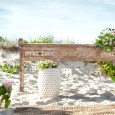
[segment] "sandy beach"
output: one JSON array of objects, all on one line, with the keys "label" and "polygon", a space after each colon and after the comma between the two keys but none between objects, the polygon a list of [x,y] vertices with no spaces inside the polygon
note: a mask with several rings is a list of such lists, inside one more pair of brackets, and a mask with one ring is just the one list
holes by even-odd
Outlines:
[{"label": "sandy beach", "polygon": [[[12,85],[11,103],[10,108],[14,108],[18,106],[39,105],[44,105],[42,106],[49,105],[58,105],[62,106],[73,105],[83,105],[102,104],[107,104],[114,103],[115,101],[115,91],[114,86],[115,88],[115,83],[111,81],[111,79],[106,77],[105,74],[101,74],[97,69],[98,67],[93,63],[89,63],[85,66],[85,62],[61,62],[60,61],[59,66],[61,73],[61,85],[58,97],[52,99],[50,98],[43,99],[39,97],[37,82],[38,76],[38,72],[37,63],[39,62],[28,62],[26,67],[25,70],[25,85],[24,92],[20,92],[19,89],[20,82],[19,79],[19,73],[15,74],[11,74],[4,72],[0,71],[0,83],[5,80],[9,80],[12,82],[13,86]],[[1,50],[0,53],[0,65],[4,64],[5,63],[13,64],[15,63],[19,63],[19,52],[12,53],[10,52],[5,52]]]}]

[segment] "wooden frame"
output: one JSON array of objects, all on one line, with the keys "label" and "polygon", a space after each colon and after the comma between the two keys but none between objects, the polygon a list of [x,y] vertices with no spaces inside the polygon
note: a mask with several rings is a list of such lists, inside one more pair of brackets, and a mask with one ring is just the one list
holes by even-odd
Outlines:
[{"label": "wooden frame", "polygon": [[20,38],[18,42],[18,44],[20,48],[20,70],[19,75],[20,73],[20,91],[24,92],[24,61],[33,60],[43,60],[48,59],[58,61],[115,61],[115,50],[114,50],[111,52],[104,52],[106,51],[100,52],[99,50],[95,45],[83,44],[28,44],[24,43],[22,38]]}]

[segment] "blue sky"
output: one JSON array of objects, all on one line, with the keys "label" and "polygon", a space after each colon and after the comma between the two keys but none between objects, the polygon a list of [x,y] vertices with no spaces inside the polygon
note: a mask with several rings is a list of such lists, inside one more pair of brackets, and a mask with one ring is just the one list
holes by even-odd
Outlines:
[{"label": "blue sky", "polygon": [[48,34],[52,34],[55,38],[56,39],[60,40],[61,39],[65,40],[68,39],[73,40],[77,43],[93,43],[99,34],[103,29],[108,27],[115,28],[115,0],[94,0],[96,1],[90,0],[0,0],[0,35],[6,37],[10,39],[20,38],[32,39],[40,37],[38,36],[43,36]]}]

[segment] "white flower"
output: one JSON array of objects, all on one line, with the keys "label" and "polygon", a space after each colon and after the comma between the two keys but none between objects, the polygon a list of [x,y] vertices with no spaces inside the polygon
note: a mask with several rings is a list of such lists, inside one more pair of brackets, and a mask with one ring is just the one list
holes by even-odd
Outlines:
[{"label": "white flower", "polygon": [[2,84],[5,88],[7,90],[11,89],[12,87],[12,83],[9,81],[4,81]]}]

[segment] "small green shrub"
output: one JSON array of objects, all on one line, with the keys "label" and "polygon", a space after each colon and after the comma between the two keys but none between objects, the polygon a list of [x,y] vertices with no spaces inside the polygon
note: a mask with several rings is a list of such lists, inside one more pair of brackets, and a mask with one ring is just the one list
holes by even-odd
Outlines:
[{"label": "small green shrub", "polygon": [[6,72],[12,74],[16,74],[19,68],[19,64],[18,63],[13,65],[7,64],[7,63],[3,65],[0,65],[0,70],[4,72]]},{"label": "small green shrub", "polygon": [[38,40],[38,43],[54,43],[54,36],[52,35],[48,35],[46,36],[40,36]]},{"label": "small green shrub", "polygon": [[104,50],[108,51],[112,51],[115,46],[115,29],[108,28],[104,29],[101,33],[100,31],[100,34],[96,40],[95,44],[101,51]]},{"label": "small green shrub", "polygon": [[105,71],[107,76],[111,78],[113,82],[114,80],[115,82],[115,66],[112,62],[106,61],[102,62],[97,62],[97,63],[100,67],[97,69],[100,71]]},{"label": "small green shrub", "polygon": [[7,39],[2,37],[1,35],[0,38],[0,42],[6,42],[7,40]]},{"label": "small green shrub", "polygon": [[39,42],[35,39],[30,42],[35,44]]},{"label": "small green shrub", "polygon": [[[102,52],[103,50],[108,51],[112,51],[115,47],[115,29],[109,28],[107,28],[103,30],[98,37],[98,40],[97,38],[95,44]],[[112,62],[108,61],[104,61],[100,62],[97,62],[97,66],[98,64],[99,66],[98,70],[101,71],[105,71],[107,76],[111,78],[113,82],[114,80],[115,82],[115,66]]]},{"label": "small green shrub", "polygon": [[24,39],[24,41],[23,39],[24,43],[28,43],[30,42]]},{"label": "small green shrub", "polygon": [[53,61],[47,60],[43,61],[39,61],[41,62],[38,64],[39,69],[43,70],[49,68],[57,68],[58,64],[58,63]]}]

